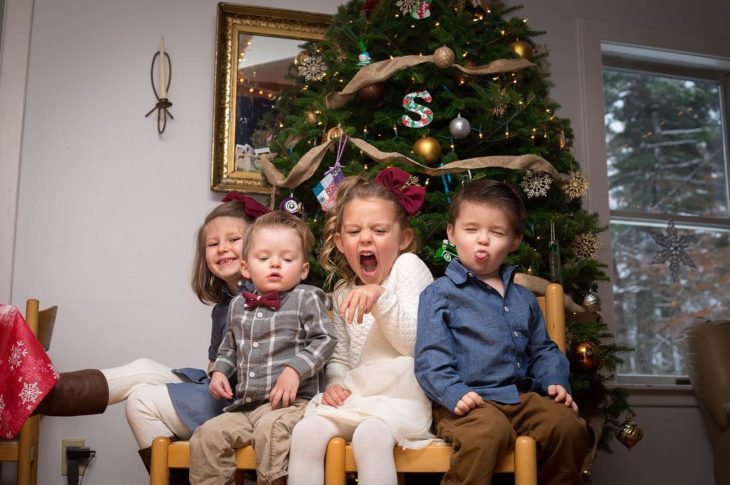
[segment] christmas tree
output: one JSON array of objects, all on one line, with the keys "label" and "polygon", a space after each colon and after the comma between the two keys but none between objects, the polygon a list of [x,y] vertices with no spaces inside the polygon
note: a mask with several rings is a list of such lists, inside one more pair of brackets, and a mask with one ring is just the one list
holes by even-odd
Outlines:
[{"label": "christmas tree", "polygon": [[[610,331],[600,317],[597,283],[607,279],[605,265],[596,260],[597,234],[605,229],[596,216],[580,207],[588,186],[571,149],[573,135],[569,122],[555,115],[558,105],[548,97],[551,85],[545,63],[547,54],[533,40],[540,34],[515,15],[519,8],[488,0],[397,1],[353,0],[340,7],[323,41],[305,44],[290,70],[296,87],[284,92],[277,106],[277,131],[265,141],[277,155],[263,161],[267,178],[279,188],[280,202],[291,209],[301,208],[318,239],[322,232],[323,215],[341,176],[376,172],[388,165],[396,165],[412,174],[415,182],[427,186],[427,200],[421,212],[410,220],[422,244],[420,255],[438,278],[451,258],[445,241],[446,215],[451,195],[470,179],[485,177],[506,181],[522,192],[529,214],[522,244],[508,262],[519,266],[529,285],[551,280],[561,282],[570,298],[567,309],[574,395],[604,448],[623,415],[630,412],[624,391],[604,385],[614,372],[622,349],[612,344]],[[322,284],[326,277],[312,259],[314,284]],[[254,139],[267,139],[265,132]]]}]

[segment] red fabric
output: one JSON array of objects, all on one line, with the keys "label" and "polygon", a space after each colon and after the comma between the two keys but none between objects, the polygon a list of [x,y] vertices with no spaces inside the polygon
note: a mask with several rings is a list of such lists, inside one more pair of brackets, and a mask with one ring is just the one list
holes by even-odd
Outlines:
[{"label": "red fabric", "polygon": [[252,198],[236,192],[230,192],[223,198],[223,202],[238,201],[242,203],[244,207],[244,211],[249,218],[255,219],[258,217],[271,211],[272,210]]},{"label": "red fabric", "polygon": [[32,412],[58,381],[59,376],[50,359],[27,325],[20,311],[14,306],[0,304],[0,437],[10,439],[15,436]]},{"label": "red fabric", "polygon": [[248,310],[258,306],[263,306],[275,310],[280,309],[280,300],[279,293],[275,291],[270,292],[263,295],[259,295],[244,291],[243,295],[246,301],[244,305]]},{"label": "red fabric", "polygon": [[388,167],[380,172],[374,180],[387,188],[396,195],[405,211],[409,215],[415,215],[421,208],[425,200],[426,187],[418,185],[413,185],[409,183],[410,174],[396,167]]}]

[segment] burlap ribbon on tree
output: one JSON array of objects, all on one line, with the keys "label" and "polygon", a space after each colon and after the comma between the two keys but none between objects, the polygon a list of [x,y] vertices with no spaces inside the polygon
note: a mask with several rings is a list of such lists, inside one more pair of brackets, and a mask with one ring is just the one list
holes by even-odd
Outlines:
[{"label": "burlap ribbon on tree", "polygon": [[[434,55],[408,55],[400,57],[376,62],[363,67],[359,70],[342,91],[329,94],[326,99],[327,106],[332,109],[337,109],[342,107],[346,104],[356,95],[359,90],[368,85],[389,79],[395,72],[409,68],[425,62],[434,62]],[[472,67],[466,67],[455,64],[451,65],[469,75],[488,75],[516,71],[535,65],[526,59],[498,59],[485,65]]]},{"label": "burlap ribbon on tree", "polygon": [[[539,296],[545,296],[547,287],[551,282],[543,278],[525,273],[516,273],[515,275],[514,282],[523,286]],[[586,311],[586,309],[573,301],[571,297],[566,293],[564,296],[564,305],[567,310],[574,313],[581,313]]]},{"label": "burlap ribbon on tree", "polygon": [[[492,167],[498,167],[512,169],[528,169],[544,171],[556,179],[565,178],[545,159],[536,155],[504,156],[490,156],[459,160],[437,167],[430,167],[422,164],[398,152],[383,152],[363,139],[348,137],[347,142],[353,144],[372,160],[381,163],[386,163],[397,161],[416,168],[418,172],[430,176],[436,176],[449,173],[460,173],[468,170]],[[270,184],[277,187],[293,189],[309,178],[315,173],[328,149],[340,140],[333,139],[316,146],[306,152],[292,169],[286,177],[273,165],[272,160],[276,157],[276,153],[264,154],[260,155],[262,170]]]}]

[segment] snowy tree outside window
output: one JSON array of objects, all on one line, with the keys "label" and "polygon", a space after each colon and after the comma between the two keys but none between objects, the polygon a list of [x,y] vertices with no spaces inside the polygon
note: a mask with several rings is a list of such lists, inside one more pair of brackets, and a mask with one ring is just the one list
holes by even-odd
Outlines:
[{"label": "snowy tree outside window", "polygon": [[710,318],[727,317],[730,304],[727,293],[730,282],[730,193],[728,189],[727,118],[727,72],[712,72],[686,67],[668,66],[604,56],[603,74],[610,224],[613,264],[614,325],[617,342],[635,348],[619,368],[620,374],[631,376],[665,376],[669,383],[684,383],[685,370],[681,349],[682,330],[688,321],[698,315]]}]

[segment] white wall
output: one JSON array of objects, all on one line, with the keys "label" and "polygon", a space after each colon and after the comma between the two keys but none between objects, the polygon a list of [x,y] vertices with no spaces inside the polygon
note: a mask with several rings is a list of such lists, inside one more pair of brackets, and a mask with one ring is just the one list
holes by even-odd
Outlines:
[{"label": "white wall", "polygon": [[[140,356],[153,357],[169,365],[204,365],[209,328],[209,309],[196,301],[188,286],[194,232],[203,216],[221,197],[208,190],[210,152],[216,0],[36,0],[34,4],[12,284],[12,302],[20,307],[28,296],[61,306],[50,354],[60,370],[118,365]],[[604,161],[585,157],[585,119],[581,91],[577,26],[579,17],[728,39],[726,27],[730,7],[725,0],[690,2],[675,0],[615,0],[611,2],[576,0],[523,0],[523,14],[536,29],[548,31],[543,40],[550,49],[555,99],[564,106],[559,114],[570,118],[576,133],[576,152],[586,168]],[[634,403],[647,437],[629,454],[616,445],[614,455],[600,455],[594,471],[595,484],[691,483],[711,483],[709,446],[691,398],[667,401],[667,395],[653,395]],[[43,418],[40,483],[50,485],[66,483],[60,474],[61,438],[83,438],[98,454],[84,481],[84,485],[144,483],[146,479],[120,404],[97,417]],[[174,117],[163,136],[158,138],[154,120],[143,116],[154,105],[149,80],[149,63],[162,35],[174,66],[170,96]],[[308,10],[334,13],[338,0],[316,0],[305,5]],[[298,9],[305,8],[296,0],[266,1],[269,6]],[[11,271],[0,259],[0,275]]]}]

